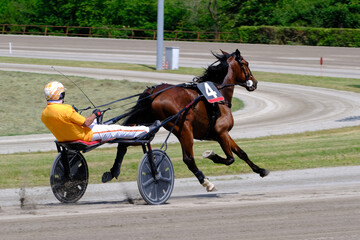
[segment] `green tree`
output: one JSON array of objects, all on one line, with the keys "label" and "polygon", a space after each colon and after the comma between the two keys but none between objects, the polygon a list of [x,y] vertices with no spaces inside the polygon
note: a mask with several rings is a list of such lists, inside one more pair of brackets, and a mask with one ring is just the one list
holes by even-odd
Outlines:
[{"label": "green tree", "polygon": [[274,18],[273,13],[275,9],[279,6],[281,0],[247,0],[243,1],[233,0],[229,0],[227,5],[224,11],[230,16],[234,17],[234,27],[244,26],[242,25],[252,26],[269,25],[269,22]]},{"label": "green tree", "polygon": [[167,0],[165,1],[164,14],[164,28],[167,30],[182,30],[187,27],[188,23],[187,24],[187,19],[189,18],[191,13],[184,3],[184,1],[182,0]]},{"label": "green tree", "polygon": [[276,26],[296,26],[313,27],[336,28],[360,28],[360,5],[359,0],[273,0],[246,0],[242,1],[234,0],[229,0],[225,12],[234,19],[235,19],[234,24],[235,27],[247,25],[248,26],[259,26],[263,25]]},{"label": "green tree", "polygon": [[156,29],[157,15],[157,0],[109,0],[105,4],[107,7],[104,14],[106,19],[106,23],[110,25],[126,26],[127,27],[133,28],[152,29]]},{"label": "green tree", "polygon": [[36,17],[34,13],[34,6],[36,6],[37,0],[1,0],[0,3],[0,22],[4,24],[33,24],[32,20]]},{"label": "green tree", "polygon": [[[359,0],[240,0],[165,0],[165,29],[171,30],[218,31],[228,31],[240,26],[259,26],[263,25],[276,26],[293,26],[339,28],[360,28],[360,5]],[[37,0],[0,0],[0,23],[14,24],[70,26],[115,26],[148,29],[156,29],[157,13],[157,0]]]}]

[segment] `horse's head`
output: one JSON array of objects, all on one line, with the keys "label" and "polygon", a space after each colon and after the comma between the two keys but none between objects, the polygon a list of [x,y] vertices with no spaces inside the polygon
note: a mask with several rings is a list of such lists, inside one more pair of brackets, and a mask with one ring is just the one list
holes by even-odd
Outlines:
[{"label": "horse's head", "polygon": [[235,79],[235,84],[245,87],[248,91],[252,91],[256,90],[258,81],[255,79],[249,67],[249,63],[242,57],[240,52],[237,48],[234,53],[230,54],[221,50],[222,53],[227,56],[227,63],[229,64],[229,68],[231,68],[233,75]]}]

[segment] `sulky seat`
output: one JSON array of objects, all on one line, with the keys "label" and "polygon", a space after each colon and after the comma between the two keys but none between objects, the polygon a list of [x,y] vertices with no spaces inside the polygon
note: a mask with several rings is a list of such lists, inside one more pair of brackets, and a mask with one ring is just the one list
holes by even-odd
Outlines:
[{"label": "sulky seat", "polygon": [[70,150],[87,152],[95,148],[96,148],[106,142],[97,141],[93,141],[89,142],[81,140],[74,140],[76,141],[65,142],[61,142],[55,141],[56,145],[58,146],[58,150],[59,150],[59,146],[61,146],[65,148]]}]

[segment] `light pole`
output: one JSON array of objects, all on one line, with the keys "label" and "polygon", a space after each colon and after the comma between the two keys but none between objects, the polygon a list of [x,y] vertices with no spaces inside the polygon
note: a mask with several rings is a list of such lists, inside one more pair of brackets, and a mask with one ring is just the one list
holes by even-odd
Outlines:
[{"label": "light pole", "polygon": [[162,64],[163,58],[163,48],[164,28],[164,0],[158,0],[157,20],[157,59],[156,70],[162,70],[163,68]]}]

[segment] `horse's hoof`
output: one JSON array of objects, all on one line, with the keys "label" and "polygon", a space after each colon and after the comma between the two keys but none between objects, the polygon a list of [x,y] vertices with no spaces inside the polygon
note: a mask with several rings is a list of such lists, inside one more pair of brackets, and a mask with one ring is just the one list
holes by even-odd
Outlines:
[{"label": "horse's hoof", "polygon": [[201,186],[206,187],[207,192],[217,191],[216,190],[215,185],[211,183],[208,179],[204,179],[204,183],[201,184],[203,185]]},{"label": "horse's hoof", "polygon": [[225,162],[225,165],[229,166],[234,163],[235,160],[232,158],[233,159],[229,159],[229,160]]},{"label": "horse's hoof", "polygon": [[259,174],[260,174],[261,177],[265,177],[271,172],[269,170],[265,169],[261,169]]},{"label": "horse's hoof", "polygon": [[204,151],[202,155],[204,159],[205,158],[209,158],[210,159],[215,156],[215,154],[213,150],[208,150]]},{"label": "horse's hoof", "polygon": [[111,172],[105,172],[102,177],[102,182],[105,183],[111,181],[113,178],[113,176]]}]

